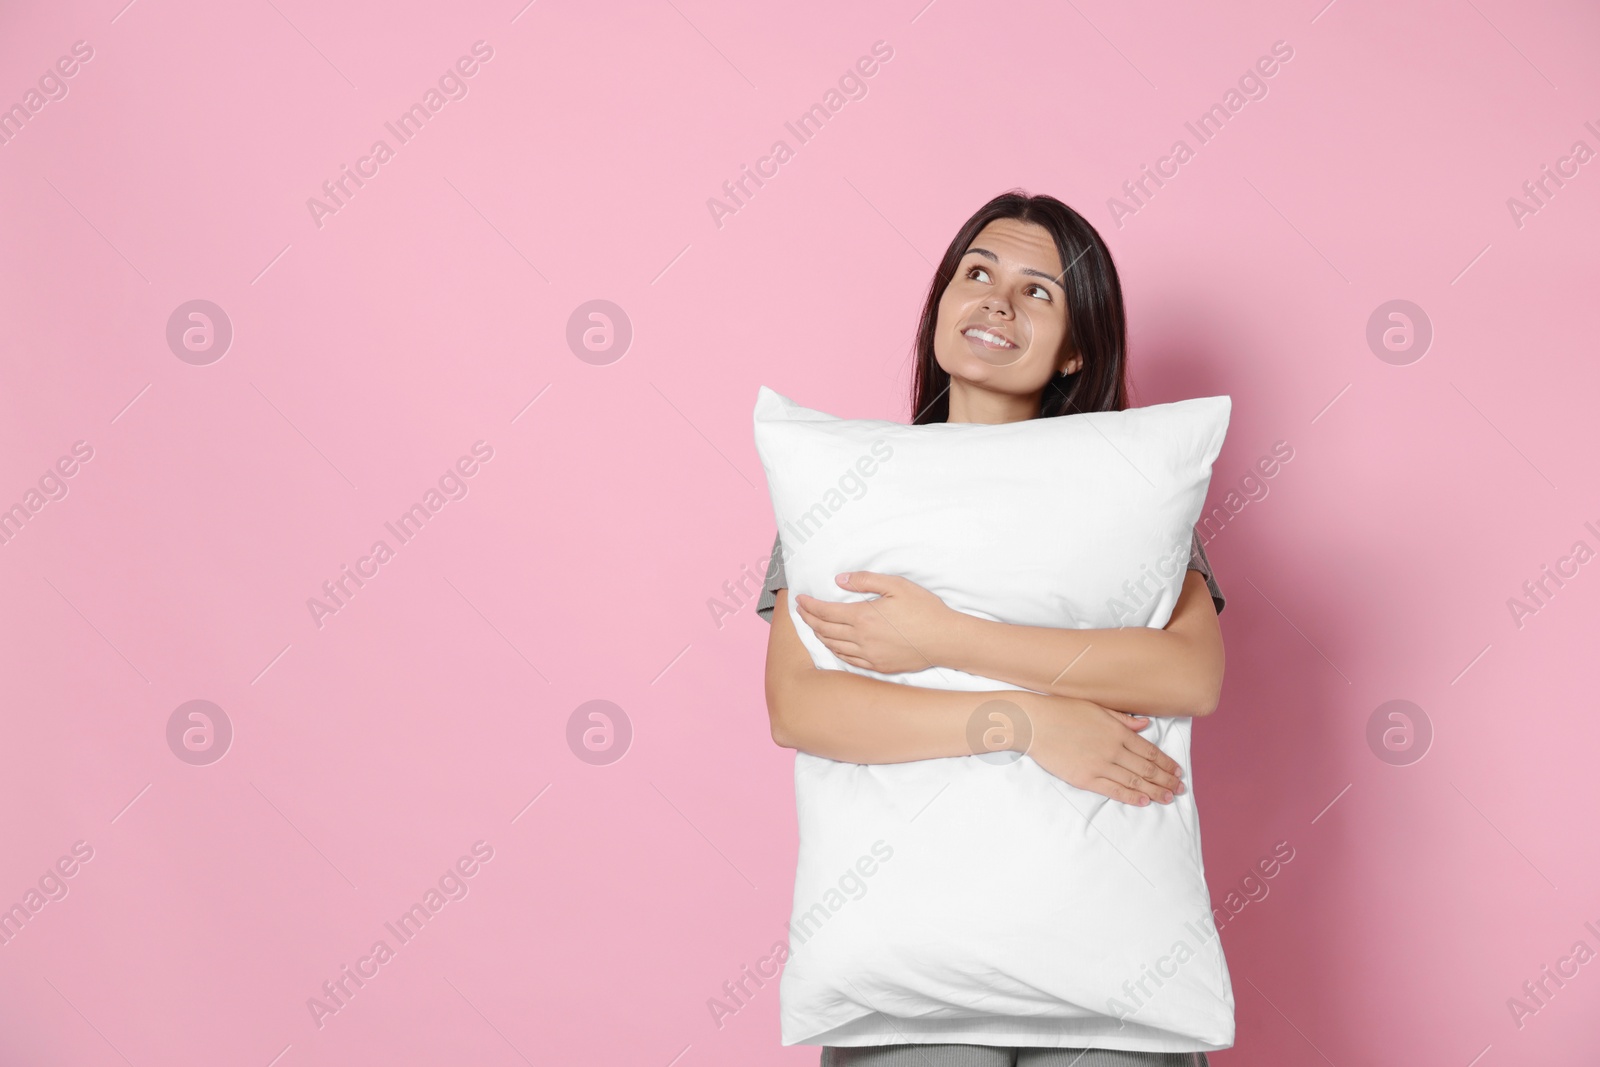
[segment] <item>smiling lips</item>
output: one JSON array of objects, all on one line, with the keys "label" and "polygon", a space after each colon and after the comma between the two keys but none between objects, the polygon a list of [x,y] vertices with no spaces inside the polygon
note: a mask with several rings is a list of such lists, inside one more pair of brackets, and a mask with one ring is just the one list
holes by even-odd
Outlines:
[{"label": "smiling lips", "polygon": [[1008,365],[1015,360],[1008,357],[1001,359],[994,358],[999,354],[1018,350],[1019,346],[998,330],[984,326],[972,325],[963,329],[962,334],[977,355],[985,361],[998,366]]},{"label": "smiling lips", "polygon": [[1018,347],[1001,333],[991,329],[973,326],[965,329],[962,334],[968,338],[980,342],[990,349],[1001,350],[1014,349]]}]

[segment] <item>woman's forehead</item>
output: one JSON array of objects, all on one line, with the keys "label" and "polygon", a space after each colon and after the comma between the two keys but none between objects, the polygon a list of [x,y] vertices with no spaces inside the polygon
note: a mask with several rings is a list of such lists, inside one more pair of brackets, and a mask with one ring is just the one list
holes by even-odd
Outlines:
[{"label": "woman's forehead", "polygon": [[988,224],[975,236],[963,256],[978,255],[995,263],[1034,269],[1034,273],[1047,271],[1046,276],[1054,281],[1061,274],[1060,257],[1054,241],[1049,232],[1037,224],[1020,222],[1010,219],[998,219]]}]

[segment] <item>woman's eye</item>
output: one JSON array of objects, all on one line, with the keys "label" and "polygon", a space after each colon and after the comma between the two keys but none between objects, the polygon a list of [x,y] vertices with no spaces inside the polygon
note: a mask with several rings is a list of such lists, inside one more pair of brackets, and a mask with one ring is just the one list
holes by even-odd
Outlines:
[{"label": "woman's eye", "polygon": [[[982,282],[990,282],[988,271],[980,265],[973,265],[966,270],[965,277],[969,280],[974,280]],[[1037,295],[1048,301],[1053,299],[1049,290],[1038,284],[1028,287],[1026,292]]]}]

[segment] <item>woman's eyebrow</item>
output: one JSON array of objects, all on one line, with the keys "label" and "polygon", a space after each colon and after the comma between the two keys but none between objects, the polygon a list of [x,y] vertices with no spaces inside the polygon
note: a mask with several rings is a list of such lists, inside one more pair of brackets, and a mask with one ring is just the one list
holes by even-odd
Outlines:
[{"label": "woman's eyebrow", "polygon": [[[1059,289],[1065,290],[1059,278],[1031,268],[1024,267],[1019,269],[1019,273],[1026,275],[1038,277],[1049,281]],[[965,254],[979,254],[998,264],[998,257],[991,251],[977,247],[970,247]]]}]

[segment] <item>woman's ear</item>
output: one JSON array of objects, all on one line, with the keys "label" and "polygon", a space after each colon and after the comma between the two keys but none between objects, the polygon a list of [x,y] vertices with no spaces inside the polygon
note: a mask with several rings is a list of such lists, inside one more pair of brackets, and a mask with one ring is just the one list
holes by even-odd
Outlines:
[{"label": "woman's ear", "polygon": [[1076,373],[1081,369],[1082,363],[1082,357],[1074,353],[1066,362],[1059,372],[1060,376],[1064,377]]}]

